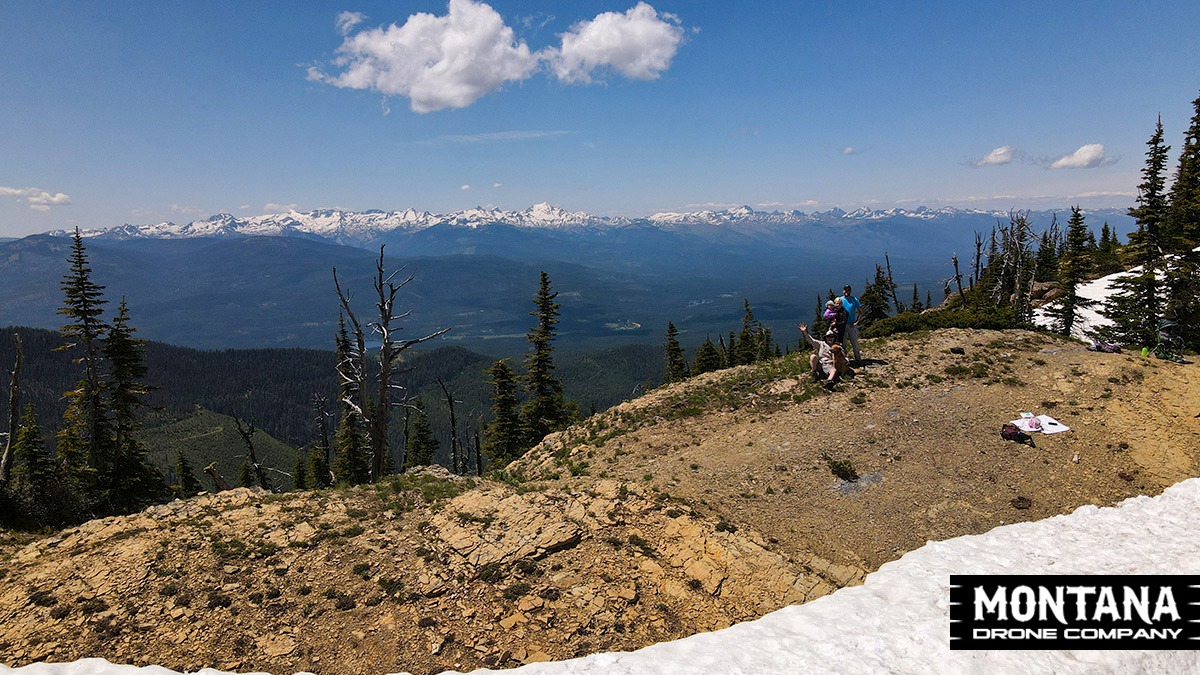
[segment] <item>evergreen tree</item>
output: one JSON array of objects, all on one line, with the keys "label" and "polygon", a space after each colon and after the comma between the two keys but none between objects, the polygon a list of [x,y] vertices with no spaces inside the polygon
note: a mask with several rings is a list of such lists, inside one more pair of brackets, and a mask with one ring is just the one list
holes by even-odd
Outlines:
[{"label": "evergreen tree", "polygon": [[1167,296],[1165,315],[1178,323],[1184,338],[1190,348],[1200,349],[1200,251],[1195,250],[1200,246],[1200,96],[1193,101],[1194,114],[1185,136],[1171,193],[1168,218],[1170,247],[1179,254],[1169,262],[1166,275]]},{"label": "evergreen tree", "polygon": [[1094,271],[1098,276],[1103,276],[1124,270],[1120,262],[1120,245],[1114,229],[1105,221],[1102,227],[1099,247],[1094,258]]},{"label": "evergreen tree", "polygon": [[876,321],[887,318],[890,308],[888,298],[889,290],[891,283],[886,274],[882,265],[877,264],[875,277],[874,281],[868,284],[860,297],[861,306],[860,311],[860,325],[865,327]]},{"label": "evergreen tree", "polygon": [[1087,281],[1091,272],[1093,261],[1092,252],[1088,242],[1089,231],[1085,223],[1085,218],[1080,208],[1076,205],[1072,210],[1066,233],[1066,250],[1059,264],[1059,282],[1064,293],[1059,300],[1046,311],[1055,320],[1055,330],[1064,335],[1070,335],[1079,318],[1079,311],[1094,304],[1094,301],[1079,296],[1077,292],[1079,286]]},{"label": "evergreen tree", "polygon": [[560,305],[554,301],[558,294],[552,291],[548,273],[541,271],[539,288],[533,302],[537,309],[529,314],[537,318],[537,324],[527,336],[531,349],[525,360],[526,369],[525,384],[528,397],[521,411],[521,416],[528,446],[536,445],[547,434],[562,428],[569,422],[570,412],[563,395],[562,385],[553,375],[553,343]]},{"label": "evergreen tree", "polygon": [[297,460],[293,472],[293,483],[292,488],[297,491],[310,489],[308,477],[308,469],[310,461],[310,451],[306,448],[302,448],[297,455]]},{"label": "evergreen tree", "polygon": [[113,439],[103,398],[100,368],[102,342],[107,330],[103,317],[103,287],[94,282],[81,234],[76,227],[69,257],[69,274],[65,275],[61,285],[65,297],[63,306],[57,311],[69,320],[60,330],[64,343],[58,350],[70,350],[76,355],[74,361],[83,367],[82,378],[74,389],[65,394],[68,403],[58,435],[57,447],[59,460],[66,473],[64,477],[83,502],[93,502],[97,475],[112,476]]},{"label": "evergreen tree", "polygon": [[177,483],[174,488],[177,497],[182,498],[187,498],[195,496],[203,489],[201,483],[196,477],[192,466],[185,453],[181,450],[176,450],[176,466],[175,471]]},{"label": "evergreen tree", "polygon": [[[828,323],[824,316],[824,301],[819,293],[817,295],[813,318],[810,324],[810,335],[823,335],[828,329]],[[811,343],[802,339],[800,343],[801,348],[806,351],[811,348]]]},{"label": "evergreen tree", "polygon": [[1159,293],[1159,276],[1164,264],[1164,249],[1163,234],[1170,206],[1165,189],[1165,173],[1170,147],[1166,145],[1160,115],[1153,134],[1147,143],[1146,161],[1138,189],[1137,206],[1127,212],[1137,220],[1137,230],[1130,235],[1129,243],[1122,252],[1123,265],[1130,270],[1130,275],[1117,278],[1112,284],[1113,291],[1106,301],[1103,313],[1113,323],[1101,331],[1105,339],[1123,344],[1149,346],[1154,344],[1163,309]]},{"label": "evergreen tree", "polygon": [[412,424],[412,432],[409,439],[406,457],[405,468],[410,468],[429,465],[433,464],[438,447],[438,443],[433,434],[423,403],[419,399],[414,402],[414,418]]},{"label": "evergreen tree", "polygon": [[14,484],[24,484],[35,487],[37,492],[55,477],[55,463],[46,451],[44,438],[32,403],[26,405],[13,447],[12,480]]},{"label": "evergreen tree", "polygon": [[240,468],[239,477],[239,487],[251,488],[257,485],[257,483],[252,466],[249,460],[245,460]]},{"label": "evergreen tree", "polygon": [[673,323],[669,321],[666,332],[664,348],[665,352],[665,369],[663,383],[679,382],[688,377],[688,365],[682,348],[678,340],[678,331]]},{"label": "evergreen tree", "polygon": [[913,291],[911,303],[909,309],[915,313],[920,313],[926,308],[921,302],[919,296],[917,284],[914,281],[913,287]]},{"label": "evergreen tree", "polygon": [[1200,96],[1193,101],[1194,114],[1186,132],[1170,194],[1170,205],[1167,218],[1168,230],[1165,237],[1171,251],[1179,252],[1188,251],[1200,244]]},{"label": "evergreen tree", "polygon": [[1057,279],[1059,248],[1059,242],[1050,228],[1042,232],[1036,256],[1037,260],[1036,265],[1037,273],[1034,281],[1041,282],[1053,281]]},{"label": "evergreen tree", "polygon": [[1170,146],[1164,144],[1164,133],[1160,115],[1154,133],[1147,143],[1146,163],[1142,171],[1142,182],[1138,187],[1137,206],[1129,209],[1128,214],[1138,222],[1138,230],[1130,235],[1130,242],[1125,251],[1127,258],[1123,261],[1128,266],[1144,265],[1149,262],[1160,260],[1166,248],[1164,233],[1170,213],[1170,202],[1165,186],[1165,175]]},{"label": "evergreen tree", "polygon": [[33,526],[42,526],[58,522],[62,519],[66,496],[62,493],[58,481],[57,465],[46,449],[44,437],[32,404],[27,404],[12,447],[12,461],[10,481],[3,489],[13,500],[13,513],[0,514],[0,522],[6,521]]},{"label": "evergreen tree", "polygon": [[691,369],[691,373],[695,375],[722,369],[726,366],[720,350],[711,340],[711,338],[706,338],[706,340],[697,350]]},{"label": "evergreen tree", "polygon": [[492,403],[493,420],[483,428],[482,450],[491,462],[503,466],[521,455],[527,447],[523,443],[522,429],[519,411],[518,390],[516,375],[505,359],[495,361],[485,372],[491,378],[489,382],[493,392]]},{"label": "evergreen tree", "polygon": [[741,329],[735,343],[731,336],[730,365],[746,365],[771,358],[772,353],[772,341],[770,331],[756,319],[750,306],[748,300],[744,299],[744,312]]},{"label": "evergreen tree", "polygon": [[339,425],[334,440],[334,460],[333,473],[337,482],[352,485],[356,485],[368,482],[370,477],[369,457],[360,426],[352,422]]},{"label": "evergreen tree", "polygon": [[137,416],[138,410],[147,406],[141,398],[150,392],[150,387],[142,381],[148,371],[145,362],[145,341],[134,336],[135,329],[129,324],[129,315],[126,300],[122,298],[116,315],[108,331],[102,350],[110,370],[105,387],[108,408],[111,414],[113,457],[110,475],[99,474],[98,479],[107,492],[109,503],[114,513],[124,513],[138,510],[164,497],[167,491],[161,473],[148,462],[145,449],[136,438],[141,426]]}]

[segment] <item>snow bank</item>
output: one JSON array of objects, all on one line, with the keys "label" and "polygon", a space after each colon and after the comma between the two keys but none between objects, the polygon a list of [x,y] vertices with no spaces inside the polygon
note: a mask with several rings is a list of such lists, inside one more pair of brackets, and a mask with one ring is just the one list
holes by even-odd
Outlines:
[{"label": "snow bank", "polygon": [[845,589],[807,604],[785,608],[758,620],[629,653],[600,654],[559,663],[534,664],[503,673],[529,674],[739,674],[833,672],[967,673],[1200,672],[1200,651],[949,651],[949,574],[1200,574],[1200,540],[1194,535],[1200,522],[1200,479],[1189,479],[1169,489],[1157,498],[1137,497],[1114,508],[1083,507],[1072,514],[1037,522],[999,527],[985,534],[926,544],[868,576],[863,586]]},{"label": "snow bank", "polygon": [[[1094,329],[1110,325],[1113,323],[1101,313],[1107,300],[1115,291],[1112,285],[1117,279],[1128,277],[1140,272],[1142,268],[1138,267],[1130,271],[1116,273],[1079,285],[1076,290],[1078,297],[1096,302],[1091,306],[1077,309],[1077,320],[1072,330],[1072,337],[1083,340],[1090,340]],[[1052,306],[1057,306],[1059,302],[1053,302],[1045,306],[1034,310],[1033,323],[1038,326],[1054,329],[1054,321],[1047,313],[1047,309]]]},{"label": "snow bank", "polygon": [[[1082,507],[1073,513],[1041,521],[999,527],[987,533],[927,544],[868,576],[863,586],[845,589],[807,604],[785,608],[758,620],[633,652],[599,654],[563,662],[532,664],[513,670],[475,672],[523,675],[630,674],[722,674],[895,672],[902,673],[1126,673],[1131,672],[1200,673],[1200,651],[949,651],[949,575],[955,574],[1200,574],[1200,478],[1185,480],[1156,498],[1136,497],[1113,508]],[[13,670],[0,666],[0,672],[24,675],[171,675],[171,670],[112,665],[96,658],[68,664],[39,664]]]}]

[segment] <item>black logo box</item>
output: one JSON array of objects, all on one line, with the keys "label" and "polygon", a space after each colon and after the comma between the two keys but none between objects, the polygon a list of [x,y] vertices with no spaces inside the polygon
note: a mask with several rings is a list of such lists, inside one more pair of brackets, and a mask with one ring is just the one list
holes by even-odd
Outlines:
[{"label": "black logo box", "polygon": [[950,575],[950,646],[952,650],[1059,649],[1082,650],[1146,649],[1200,649],[1200,576],[1164,575]]}]

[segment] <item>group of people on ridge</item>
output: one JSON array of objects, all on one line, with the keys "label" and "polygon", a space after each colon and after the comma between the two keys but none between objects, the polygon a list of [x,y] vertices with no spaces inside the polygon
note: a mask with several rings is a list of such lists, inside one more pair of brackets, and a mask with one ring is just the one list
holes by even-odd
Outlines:
[{"label": "group of people on ridge", "polygon": [[847,340],[853,350],[856,366],[861,360],[861,354],[858,342],[858,327],[861,304],[857,297],[852,295],[851,285],[845,285],[842,296],[827,302],[823,316],[830,326],[822,341],[808,334],[808,327],[804,322],[798,325],[804,338],[812,342],[816,352],[810,357],[811,370],[814,381],[821,381],[826,389],[831,389],[849,370],[850,365],[845,352]]}]

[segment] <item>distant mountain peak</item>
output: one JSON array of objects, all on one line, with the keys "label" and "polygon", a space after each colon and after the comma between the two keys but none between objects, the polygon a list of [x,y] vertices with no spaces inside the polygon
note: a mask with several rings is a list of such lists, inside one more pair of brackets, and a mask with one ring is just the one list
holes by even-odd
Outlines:
[{"label": "distant mountain peak", "polygon": [[[416,232],[434,227],[478,229],[498,225],[527,229],[568,232],[640,225],[670,230],[703,227],[758,230],[764,228],[823,223],[845,226],[896,219],[929,221],[959,217],[964,215],[1006,218],[1007,212],[919,206],[911,210],[896,208],[877,210],[861,207],[849,212],[837,207],[810,215],[798,210],[782,211],[759,211],[746,204],[726,209],[656,213],[644,218],[607,217],[574,211],[543,201],[520,211],[508,211],[490,206],[480,206],[444,214],[407,208],[399,211],[370,210],[359,212],[331,209],[322,209],[305,212],[290,210],[282,213],[243,217],[223,212],[182,225],[170,222],[142,225],[131,225],[82,231],[83,236],[111,239],[136,239],[227,238],[253,236],[300,236],[359,246],[372,244],[393,233]],[[1119,209],[1104,209],[1104,215],[1123,214]],[[67,236],[66,230],[47,233],[56,236]]]}]

